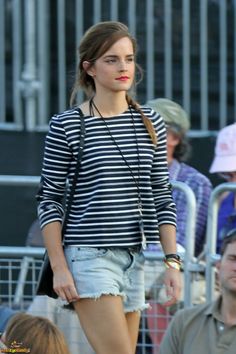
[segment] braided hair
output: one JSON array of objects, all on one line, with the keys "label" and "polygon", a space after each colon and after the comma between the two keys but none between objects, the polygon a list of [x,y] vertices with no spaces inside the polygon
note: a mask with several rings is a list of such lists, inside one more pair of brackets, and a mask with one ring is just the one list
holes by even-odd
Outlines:
[{"label": "braided hair", "polygon": [[126,93],[126,98],[128,105],[129,105],[135,109],[135,110],[141,114],[142,120],[148,132],[153,144],[156,145],[157,145],[157,137],[156,132],[150,119],[149,119],[145,116],[138,103],[132,98],[127,94]]}]

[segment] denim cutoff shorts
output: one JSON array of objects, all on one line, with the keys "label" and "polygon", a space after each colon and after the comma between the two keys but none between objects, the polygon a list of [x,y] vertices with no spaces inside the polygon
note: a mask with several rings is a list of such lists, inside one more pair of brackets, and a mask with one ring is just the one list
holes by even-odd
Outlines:
[{"label": "denim cutoff shorts", "polygon": [[123,298],[124,312],[140,311],[148,307],[145,303],[144,278],[144,257],[143,253],[137,250],[113,248],[110,249],[104,248],[66,246],[64,251],[67,262],[74,279],[77,290],[79,294],[80,298],[92,298],[96,299],[103,295],[109,295],[120,296]]}]

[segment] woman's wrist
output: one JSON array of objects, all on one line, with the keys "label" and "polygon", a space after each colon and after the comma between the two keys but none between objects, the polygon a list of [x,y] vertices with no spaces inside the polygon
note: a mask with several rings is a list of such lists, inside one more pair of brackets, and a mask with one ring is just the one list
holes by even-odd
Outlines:
[{"label": "woman's wrist", "polygon": [[165,254],[164,258],[165,260],[176,259],[178,261],[182,261],[180,256],[176,253],[168,253],[170,254]]},{"label": "woman's wrist", "polygon": [[172,269],[181,270],[182,268],[182,261],[181,257],[177,254],[176,253],[172,253],[170,254],[166,254],[163,260],[164,263],[166,268],[168,269]]}]

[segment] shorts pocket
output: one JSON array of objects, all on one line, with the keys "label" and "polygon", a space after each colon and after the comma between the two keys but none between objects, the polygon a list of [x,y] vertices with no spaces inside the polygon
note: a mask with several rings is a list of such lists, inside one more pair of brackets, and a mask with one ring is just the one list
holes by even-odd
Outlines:
[{"label": "shorts pocket", "polygon": [[109,250],[105,248],[101,248],[85,247],[80,247],[82,248],[77,248],[71,258],[72,263],[73,262],[76,262],[90,260],[105,256],[108,252]]},{"label": "shorts pocket", "polygon": [[138,256],[138,261],[142,264],[146,263],[145,262],[145,257],[143,253],[144,252],[140,252]]}]

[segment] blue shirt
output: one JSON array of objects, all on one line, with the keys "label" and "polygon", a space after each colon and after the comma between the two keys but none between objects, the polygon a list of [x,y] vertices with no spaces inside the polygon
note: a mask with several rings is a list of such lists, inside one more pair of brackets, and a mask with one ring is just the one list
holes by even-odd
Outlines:
[{"label": "blue shirt", "polygon": [[[205,242],[205,238],[207,218],[208,208],[210,196],[212,189],[212,185],[209,179],[197,170],[194,168],[182,162],[178,162],[175,158],[169,166],[170,180],[180,181],[186,183],[193,191],[196,198],[196,218],[195,241],[195,255],[198,255],[202,250]],[[186,234],[187,205],[186,200],[185,193],[178,189],[173,189],[173,197],[176,205],[177,215],[177,243],[178,243],[185,247],[186,239],[187,235]]]}]

